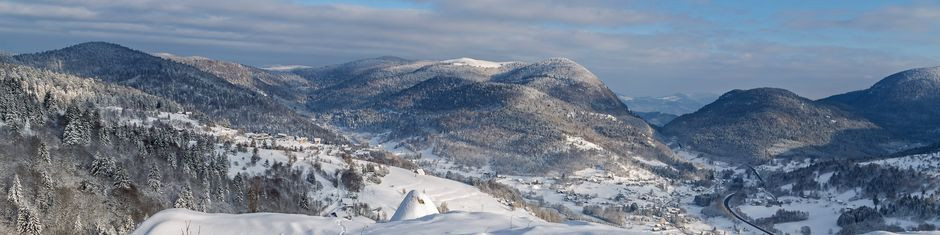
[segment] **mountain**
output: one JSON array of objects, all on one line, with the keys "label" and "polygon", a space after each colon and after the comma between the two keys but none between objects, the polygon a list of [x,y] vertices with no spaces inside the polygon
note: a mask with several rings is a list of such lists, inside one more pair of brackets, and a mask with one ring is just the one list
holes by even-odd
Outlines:
[{"label": "mountain", "polygon": [[821,100],[825,102],[840,105],[860,114],[880,125],[891,132],[910,140],[929,144],[940,138],[940,95],[940,67],[931,67],[907,70],[888,76],[867,89],[833,96]]},{"label": "mountain", "polygon": [[415,151],[429,150],[436,154],[470,166],[489,166],[498,171],[528,174],[562,173],[569,170],[601,165],[631,164],[633,157],[658,158],[665,162],[673,162],[670,151],[656,139],[653,129],[638,117],[634,116],[598,78],[584,67],[568,59],[556,58],[529,64],[516,62],[501,63],[467,59],[440,61],[415,61],[392,57],[381,57],[314,69],[294,70],[296,74],[303,76],[320,88],[310,93],[307,105],[311,111],[321,114],[320,119],[351,130],[370,133],[387,133],[379,142],[399,143]]},{"label": "mountain", "polygon": [[750,90],[733,90],[721,96],[714,102],[693,113],[680,116],[665,126],[662,130],[664,134],[674,136],[681,146],[690,148],[716,157],[749,161],[762,161],[778,156],[861,157],[886,153],[885,145],[888,135],[877,125],[860,116],[841,109],[837,106],[804,98],[786,90],[773,88],[759,88]]},{"label": "mountain", "polygon": [[636,112],[672,114],[676,116],[694,112],[706,105],[716,100],[719,96],[711,94],[689,94],[677,93],[672,95],[657,97],[634,97],[622,95],[617,96],[628,106],[630,110]]},{"label": "mountain", "polygon": [[241,87],[258,93],[264,96],[272,96],[294,102],[301,102],[305,95],[302,95],[305,91],[311,85],[309,81],[295,74],[276,71],[271,71],[257,68],[237,63],[210,59],[205,57],[193,56],[186,57],[178,56],[166,53],[160,53],[156,56],[184,64],[189,65],[217,76],[231,83]]},{"label": "mountain", "polygon": [[[270,132],[280,132],[321,137],[329,141],[344,141],[338,135],[317,125],[276,100],[251,89],[257,79],[251,76],[230,75],[228,80],[191,66],[158,57],[115,44],[102,42],[88,42],[61,49],[38,53],[17,55],[13,57],[17,62],[27,65],[80,76],[93,78],[103,82],[136,88],[147,93],[172,100],[187,108],[207,115],[209,119],[225,122],[253,131]],[[253,87],[263,91],[264,86]]]}]

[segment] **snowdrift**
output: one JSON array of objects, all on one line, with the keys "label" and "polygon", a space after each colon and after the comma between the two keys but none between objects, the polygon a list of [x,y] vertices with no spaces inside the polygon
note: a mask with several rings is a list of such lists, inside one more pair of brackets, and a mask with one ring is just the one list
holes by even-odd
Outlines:
[{"label": "snowdrift", "polygon": [[405,197],[394,214],[388,221],[399,221],[420,218],[425,216],[439,213],[436,205],[428,196],[415,190],[411,190]]}]

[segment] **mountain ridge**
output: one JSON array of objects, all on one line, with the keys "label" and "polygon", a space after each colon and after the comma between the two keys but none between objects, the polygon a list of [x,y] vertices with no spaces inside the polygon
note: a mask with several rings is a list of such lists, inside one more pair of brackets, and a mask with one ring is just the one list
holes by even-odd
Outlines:
[{"label": "mountain ridge", "polygon": [[747,90],[732,90],[722,95],[714,102],[693,113],[681,116],[666,125],[662,130],[664,134],[676,137],[681,145],[721,158],[748,161],[765,161],[777,156],[858,157],[869,156],[888,153],[879,141],[888,140],[887,136],[880,127],[864,118],[833,105],[815,101],[799,96],[787,90],[776,88],[758,88]]},{"label": "mountain ridge", "polygon": [[310,136],[320,136],[330,141],[342,142],[346,141],[335,133],[319,126],[296,113],[290,108],[271,98],[232,83],[222,78],[189,65],[171,61],[113,43],[101,42],[87,42],[60,49],[28,54],[21,54],[13,57],[17,62],[27,65],[80,76],[135,88],[153,95],[164,97],[179,103],[187,108],[197,110],[209,116],[234,125],[255,131],[292,133]]}]

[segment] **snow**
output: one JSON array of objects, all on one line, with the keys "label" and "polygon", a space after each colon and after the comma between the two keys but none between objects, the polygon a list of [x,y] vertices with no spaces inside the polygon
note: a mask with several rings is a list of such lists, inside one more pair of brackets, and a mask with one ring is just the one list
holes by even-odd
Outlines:
[{"label": "snow", "polygon": [[439,214],[437,207],[431,198],[426,195],[415,190],[411,190],[404,198],[393,216],[388,221],[396,221],[409,220],[423,217],[428,215]]},{"label": "snow", "polygon": [[902,169],[912,169],[925,174],[935,177],[940,177],[940,152],[911,155],[902,157],[878,160],[861,163],[860,165],[864,165],[873,164],[885,166],[893,166]]},{"label": "snow", "polygon": [[445,64],[463,66],[470,66],[484,68],[498,68],[503,66],[507,64],[514,63],[512,62],[496,62],[480,60],[469,58],[460,58],[456,59],[446,60],[440,61],[440,63]]},{"label": "snow", "polygon": [[302,69],[311,68],[313,67],[302,65],[274,65],[266,67],[265,67],[261,69],[272,71],[288,71],[298,69]]},{"label": "snow", "polygon": [[343,223],[360,224],[342,219],[300,215],[269,213],[239,214],[212,214],[192,211],[184,209],[168,209],[154,215],[142,223],[132,234],[137,235],[222,234],[341,234],[343,230]]},{"label": "snow", "polygon": [[575,136],[570,136],[566,135],[565,137],[566,139],[566,143],[580,150],[603,150],[603,148],[596,144],[589,141],[583,139],[583,138]]},{"label": "snow", "polygon": [[387,234],[542,234],[646,234],[640,231],[628,230],[586,222],[551,223],[491,213],[473,212],[455,212],[431,215],[417,219],[382,223],[373,223],[363,220],[301,215],[268,213],[240,214],[212,214],[192,211],[184,209],[168,209],[154,215],[140,225],[132,234],[137,235],[217,234]]},{"label": "snow", "polygon": [[523,210],[513,210],[490,195],[482,192],[475,187],[459,182],[428,175],[418,175],[409,170],[395,167],[388,167],[390,173],[382,178],[381,184],[369,184],[359,195],[359,201],[369,202],[371,208],[380,208],[384,211],[397,211],[405,192],[414,190],[428,196],[438,203],[446,203],[450,210],[455,210],[475,212],[484,212],[502,214],[520,217],[533,217]]}]

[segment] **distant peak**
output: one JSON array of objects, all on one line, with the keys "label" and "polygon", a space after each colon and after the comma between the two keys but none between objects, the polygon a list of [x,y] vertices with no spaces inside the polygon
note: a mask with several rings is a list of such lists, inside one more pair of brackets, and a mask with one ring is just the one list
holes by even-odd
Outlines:
[{"label": "distant peak", "polygon": [[896,73],[889,76],[875,84],[874,87],[878,87],[889,86],[894,84],[898,84],[910,81],[919,81],[940,82],[940,66],[936,67],[930,67],[911,69]]},{"label": "distant peak", "polygon": [[102,41],[88,41],[90,42],[85,42],[74,45],[76,46],[121,46],[121,45],[114,43]]},{"label": "distant peak", "polygon": [[389,61],[402,62],[406,62],[410,61],[410,60],[399,57],[393,56],[381,56],[379,57],[363,59],[362,61]]},{"label": "distant peak", "polygon": [[263,68],[261,69],[272,71],[288,71],[300,69],[307,69],[312,68],[311,66],[301,65],[272,65]]},{"label": "distant peak", "polygon": [[68,47],[69,48],[111,48],[130,49],[126,47],[115,43],[100,41],[90,41],[92,42],[87,42],[81,43]]},{"label": "distant peak", "polygon": [[461,58],[453,59],[440,61],[439,63],[452,65],[465,66],[469,66],[485,68],[498,68],[503,66],[507,64],[513,63],[515,62],[495,62],[475,59],[471,58],[463,57]]},{"label": "distant peak", "polygon": [[551,57],[553,58],[549,58],[543,61],[545,63],[557,63],[574,64],[578,64],[577,62],[571,59],[564,57]]},{"label": "distant peak", "polygon": [[741,99],[746,100],[802,100],[807,99],[788,90],[779,88],[771,88],[765,87],[763,88],[757,88],[745,90],[737,89],[728,92],[719,97],[719,100],[737,100]]}]

